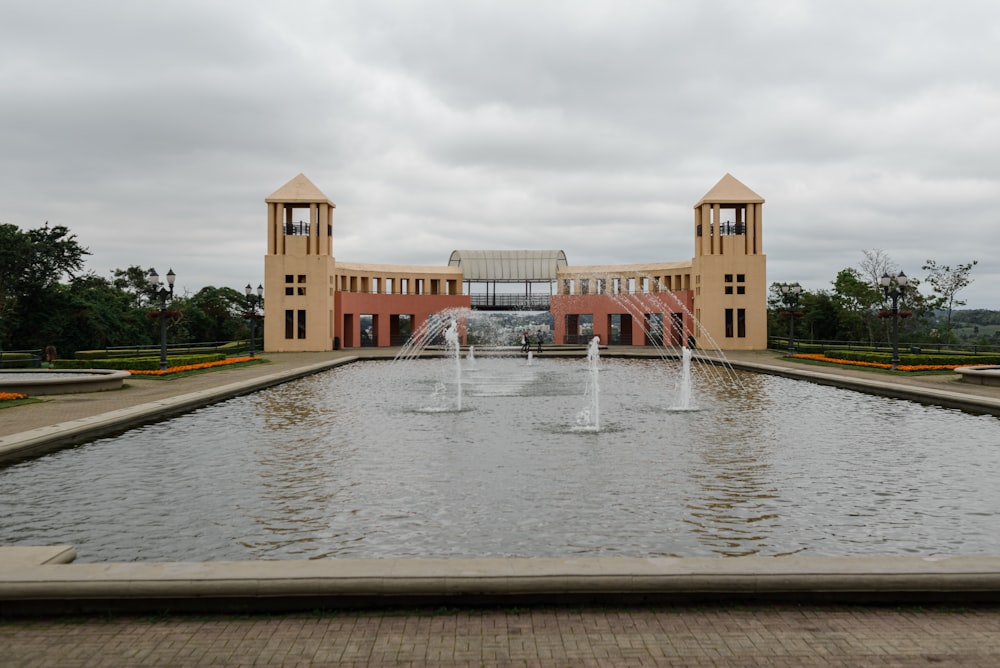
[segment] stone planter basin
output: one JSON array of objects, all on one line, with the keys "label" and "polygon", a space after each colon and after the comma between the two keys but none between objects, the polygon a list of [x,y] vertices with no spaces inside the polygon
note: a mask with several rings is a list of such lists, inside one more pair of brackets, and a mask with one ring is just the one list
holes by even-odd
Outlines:
[{"label": "stone planter basin", "polygon": [[116,389],[120,389],[125,378],[131,375],[128,371],[103,369],[58,370],[40,369],[10,369],[0,371],[0,391],[25,394],[32,396],[92,392]]}]

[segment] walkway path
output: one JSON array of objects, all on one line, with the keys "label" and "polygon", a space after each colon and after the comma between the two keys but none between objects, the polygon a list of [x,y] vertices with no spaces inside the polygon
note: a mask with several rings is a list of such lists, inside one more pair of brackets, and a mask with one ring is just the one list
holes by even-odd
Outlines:
[{"label": "walkway path", "polygon": [[0,664],[11,667],[203,666],[531,666],[576,667],[599,666],[775,666],[779,667],[848,666],[960,666],[990,668],[1000,665],[1000,610],[889,609],[755,606],[682,608],[539,608],[512,610],[366,612],[258,617],[199,617],[9,620],[0,622]]},{"label": "walkway path", "polygon": [[[346,665],[351,666],[400,665],[604,666],[653,665],[717,666],[1000,665],[1000,606],[957,608],[820,607],[758,604],[687,607],[536,607],[521,609],[366,611],[308,615],[3,619],[4,606],[0,601],[0,666]],[[124,391],[51,397],[43,402],[0,410],[0,440],[27,432],[233,384],[254,384],[269,375],[308,372],[345,360],[347,352],[268,355],[270,363],[167,380],[133,378]],[[960,383],[950,376],[899,377],[856,370],[805,366],[769,352],[730,354],[733,364],[822,373],[827,381],[856,379],[910,386],[930,400],[952,394],[1000,402],[1000,389]]]}]

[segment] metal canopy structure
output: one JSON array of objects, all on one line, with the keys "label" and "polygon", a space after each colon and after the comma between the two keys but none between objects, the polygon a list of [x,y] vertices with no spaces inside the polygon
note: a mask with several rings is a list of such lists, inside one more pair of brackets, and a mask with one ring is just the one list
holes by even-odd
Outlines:
[{"label": "metal canopy structure", "polygon": [[[560,250],[456,250],[451,253],[448,265],[459,268],[469,289],[473,308],[488,310],[547,310],[559,268],[566,267],[568,263],[564,252]],[[495,286],[499,283],[507,284],[522,283],[526,286],[523,294],[508,292],[499,295]],[[538,283],[549,283],[549,295],[532,295],[531,285]],[[487,286],[484,294],[474,294],[471,290],[471,283],[483,283]]]},{"label": "metal canopy structure", "polygon": [[514,283],[527,282],[555,282],[558,269],[568,265],[565,253],[560,250],[454,250],[451,254],[448,264],[460,268],[464,279],[468,281],[509,282]]}]

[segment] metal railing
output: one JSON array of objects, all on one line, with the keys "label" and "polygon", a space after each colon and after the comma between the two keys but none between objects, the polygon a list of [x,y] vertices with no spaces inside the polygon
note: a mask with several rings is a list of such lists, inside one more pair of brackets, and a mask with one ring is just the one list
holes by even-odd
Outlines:
[{"label": "metal railing", "polygon": [[284,234],[287,236],[308,236],[310,233],[310,222],[299,221],[297,222],[288,222],[284,223]]},{"label": "metal railing", "polygon": [[536,311],[545,311],[550,309],[550,295],[498,294],[470,294],[472,308],[478,310]]},{"label": "metal railing", "polygon": [[[167,352],[172,355],[222,352],[229,353],[249,350],[249,338],[232,341],[204,342],[173,344],[167,344]],[[159,355],[161,347],[157,344],[148,344],[146,345],[110,346],[103,348],[108,357],[121,357],[154,356]],[[254,339],[260,346],[263,342],[261,336]]]},{"label": "metal railing", "polygon": [[[990,354],[1000,354],[1000,345],[963,343],[909,342],[899,341],[899,351],[926,354],[967,354],[971,355]],[[866,351],[892,351],[892,342],[869,342],[838,340],[820,340],[795,338],[794,343],[795,350],[802,348],[807,349],[821,348],[828,350]],[[788,350],[788,337],[768,337],[768,348]]]}]

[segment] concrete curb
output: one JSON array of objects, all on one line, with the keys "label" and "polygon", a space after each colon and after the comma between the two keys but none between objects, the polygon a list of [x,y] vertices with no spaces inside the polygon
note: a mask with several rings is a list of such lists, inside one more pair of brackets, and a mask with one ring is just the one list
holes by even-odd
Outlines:
[{"label": "concrete curb", "polygon": [[945,390],[920,387],[871,379],[847,376],[741,361],[729,361],[728,364],[734,368],[812,382],[818,384],[837,387],[886,397],[903,399],[976,413],[1000,416],[1000,399],[966,394]]},{"label": "concrete curb", "polygon": [[140,425],[174,416],[228,399],[356,361],[358,357],[342,357],[328,361],[278,372],[256,378],[167,398],[139,405],[106,412],[98,415],[60,423],[7,436],[0,437],[0,464],[25,458],[37,456],[92,439],[121,432]]},{"label": "concrete curb", "polygon": [[906,558],[745,557],[739,558],[444,559],[324,560],[184,563],[134,563],[47,565],[11,564],[0,578],[0,616],[75,613],[197,611],[227,612],[330,609],[359,607],[517,605],[528,603],[631,602],[685,603],[727,600],[901,604],[912,601],[967,604],[1000,602],[1000,557]]},{"label": "concrete curb", "polygon": [[[72,564],[76,551],[69,546],[0,548],[0,617],[21,615],[132,612],[264,612],[363,607],[508,605],[595,602],[613,604],[648,602],[687,604],[722,600],[902,604],[909,603],[1000,604],[1000,557],[835,557],[500,559],[418,559]],[[229,398],[366,358],[362,355],[340,357],[246,380],[0,438],[0,460],[32,456],[205,406]],[[1000,416],[1000,399],[754,362],[729,360],[731,367]]]}]

